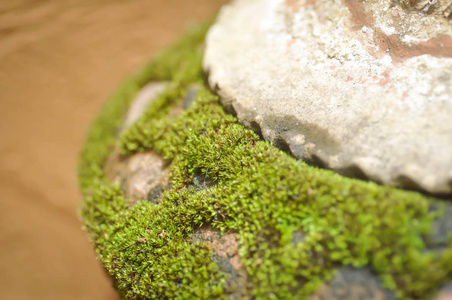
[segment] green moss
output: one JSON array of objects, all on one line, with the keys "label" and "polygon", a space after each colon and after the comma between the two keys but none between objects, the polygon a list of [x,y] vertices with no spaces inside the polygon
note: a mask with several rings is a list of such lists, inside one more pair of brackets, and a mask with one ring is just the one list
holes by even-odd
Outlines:
[{"label": "green moss", "polygon": [[[201,66],[202,42],[208,24],[186,35],[183,40],[159,56],[123,86],[94,123],[83,151],[79,168],[80,185],[85,197],[80,213],[102,263],[114,280],[120,294],[130,299],[153,298],[226,298],[231,291],[224,287],[229,275],[221,272],[212,257],[211,251],[205,244],[192,242],[191,234],[205,223],[225,231],[238,231],[240,242],[240,257],[251,281],[251,293],[259,299],[276,299],[300,297],[310,294],[322,283],[331,278],[335,269],[342,265],[364,266],[369,265],[378,272],[386,287],[395,291],[400,298],[425,299],[452,275],[452,244],[440,254],[427,250],[424,241],[430,230],[432,220],[439,215],[431,209],[438,201],[419,194],[343,177],[330,171],[308,166],[277,149],[237,123],[234,117],[225,113],[219,104],[217,96],[205,87]],[[158,204],[143,201],[131,207],[119,188],[104,177],[104,162],[116,144],[127,155],[152,149],[171,161],[172,187]],[[143,116],[117,140],[116,133],[130,100],[143,85],[152,80],[167,80],[171,82],[166,91],[153,101]],[[189,87],[195,85],[198,90],[196,98],[189,108],[176,116],[166,116],[170,109],[180,101]],[[214,180],[215,185],[202,190],[189,188],[197,173]]]}]

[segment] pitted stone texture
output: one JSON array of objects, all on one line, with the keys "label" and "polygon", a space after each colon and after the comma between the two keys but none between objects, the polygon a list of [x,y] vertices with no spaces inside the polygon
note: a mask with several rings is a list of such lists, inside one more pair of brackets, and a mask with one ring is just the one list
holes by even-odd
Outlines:
[{"label": "pitted stone texture", "polygon": [[289,151],[298,158],[336,170],[346,175],[362,177],[394,186],[425,190],[432,193],[447,194],[452,192],[452,42],[449,19],[442,19],[436,36],[432,36],[435,30],[424,30],[417,35],[410,35],[409,27],[421,26],[424,18],[436,18],[413,11],[403,11],[406,15],[403,20],[418,20],[408,24],[393,25],[391,31],[382,25],[399,23],[401,7],[389,0],[369,1],[339,0],[237,0],[222,9],[216,22],[208,33],[203,66],[209,73],[209,85],[220,94],[223,105],[235,111],[241,123],[260,132],[264,138]]},{"label": "pitted stone texture", "polygon": [[413,9],[428,15],[434,15],[448,19],[452,17],[452,1],[448,0],[393,0],[398,4],[405,9]]}]

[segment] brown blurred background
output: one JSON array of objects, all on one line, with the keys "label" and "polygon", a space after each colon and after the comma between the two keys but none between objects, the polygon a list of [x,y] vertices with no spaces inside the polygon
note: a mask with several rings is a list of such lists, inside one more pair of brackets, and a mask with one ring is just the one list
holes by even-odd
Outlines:
[{"label": "brown blurred background", "polygon": [[118,299],[109,281],[96,259],[77,215],[80,197],[77,187],[75,171],[78,153],[90,123],[106,99],[124,78],[145,62],[150,55],[176,39],[190,24],[213,15],[225,0],[6,0],[0,0],[0,214],[0,299]]}]

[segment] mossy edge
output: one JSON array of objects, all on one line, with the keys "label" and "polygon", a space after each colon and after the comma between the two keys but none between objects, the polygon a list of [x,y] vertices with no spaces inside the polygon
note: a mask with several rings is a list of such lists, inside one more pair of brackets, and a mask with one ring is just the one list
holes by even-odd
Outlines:
[{"label": "mossy edge", "polygon": [[[426,249],[425,242],[432,219],[438,214],[429,212],[436,201],[419,194],[343,177],[330,171],[315,168],[298,161],[258,138],[255,134],[239,125],[234,117],[225,113],[219,104],[217,96],[205,87],[201,64],[203,39],[209,25],[205,24],[194,30],[172,47],[159,55],[142,70],[124,83],[94,122],[82,152],[79,168],[79,183],[84,195],[81,213],[85,225],[101,262],[113,278],[120,294],[129,299],[156,298],[226,298],[231,291],[225,289],[226,277],[212,259],[212,252],[206,245],[190,242],[192,232],[205,223],[221,229],[238,231],[241,243],[240,256],[251,280],[250,294],[265,299],[305,297],[333,275],[334,269],[343,264],[357,266],[371,265],[387,287],[395,291],[400,298],[424,299],[452,275],[452,244],[439,255]],[[132,98],[146,83],[155,80],[171,81],[168,89],[152,102],[143,117],[122,135],[119,141],[123,154],[129,155],[137,151],[155,150],[171,162],[172,189],[166,192],[160,204],[142,201],[131,207],[120,188],[105,178],[104,163],[118,142],[116,135]],[[178,117],[166,118],[165,113],[183,97],[188,87],[197,84],[199,91],[194,103]],[[187,188],[197,172],[215,180],[215,186],[199,191]],[[293,242],[294,235],[302,232],[303,242]]]}]

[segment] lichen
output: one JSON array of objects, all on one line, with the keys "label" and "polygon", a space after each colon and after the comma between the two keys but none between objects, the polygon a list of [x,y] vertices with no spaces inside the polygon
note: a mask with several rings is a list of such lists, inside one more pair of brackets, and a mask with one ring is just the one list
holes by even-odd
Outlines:
[{"label": "lichen", "polygon": [[[445,202],[415,192],[405,191],[341,176],[331,171],[310,166],[286,154],[239,124],[234,116],[225,113],[215,94],[206,87],[201,65],[203,40],[208,23],[189,33],[179,42],[158,56],[140,72],[127,81],[111,99],[94,123],[82,152],[79,168],[79,182],[84,195],[81,213],[85,227],[101,262],[113,279],[120,295],[128,299],[209,299],[226,298],[233,293],[227,285],[228,275],[220,270],[207,244],[191,238],[196,229],[208,225],[225,232],[237,232],[240,241],[239,256],[250,281],[249,296],[259,299],[289,299],[306,297],[333,276],[335,269],[343,265],[368,266],[378,273],[385,286],[395,291],[398,297],[405,299],[425,299],[452,276],[452,241],[441,253],[426,249],[432,219],[439,217],[440,211],[431,209]],[[115,146],[126,156],[141,151],[154,150],[171,162],[171,187],[158,203],[142,201],[132,206],[119,187],[106,179],[104,169],[105,162]],[[155,80],[171,81],[169,87],[152,102],[142,117],[118,138],[117,132],[131,99],[146,83]],[[179,103],[189,88],[197,84],[197,95],[188,108],[178,115],[167,116],[171,108]],[[191,184],[200,173],[214,183],[202,189],[195,189]]]}]

